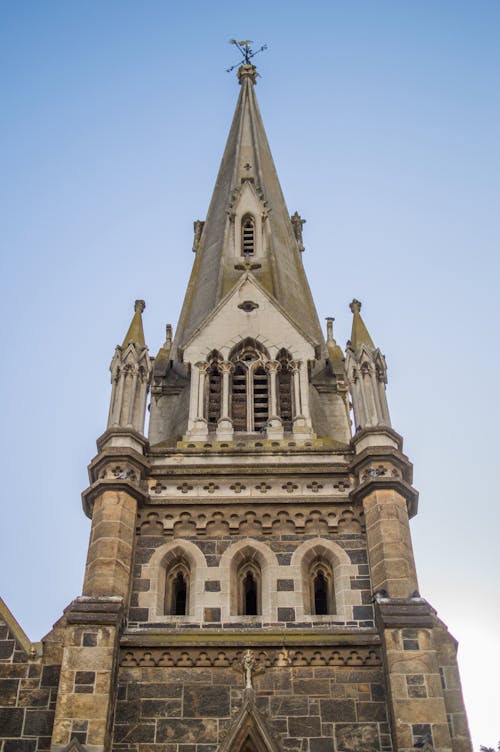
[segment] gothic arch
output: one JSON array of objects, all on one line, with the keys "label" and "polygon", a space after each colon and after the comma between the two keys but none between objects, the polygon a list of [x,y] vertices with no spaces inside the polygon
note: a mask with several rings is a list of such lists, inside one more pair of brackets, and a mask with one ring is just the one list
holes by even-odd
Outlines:
[{"label": "gothic arch", "polygon": [[162,620],[167,620],[175,616],[172,606],[172,602],[168,603],[168,598],[172,596],[172,592],[169,588],[169,576],[174,577],[179,571],[187,579],[186,586],[187,600],[186,604],[185,615],[194,618],[196,613],[201,610],[196,601],[196,593],[201,591],[200,583],[204,581],[206,566],[206,560],[204,555],[198,547],[192,542],[183,540],[176,540],[162,545],[155,551],[147,565],[143,567],[143,577],[150,580],[150,592],[142,594],[141,605],[149,606],[151,617]]},{"label": "gothic arch", "polygon": [[[324,538],[317,537],[301,544],[294,553],[291,560],[291,565],[296,567],[302,582],[303,601],[301,605],[303,609],[304,615],[311,615],[315,618],[322,615],[315,614],[314,601],[314,579],[318,572],[322,573],[327,582],[326,586],[332,588],[328,598],[326,617],[338,616],[345,620],[352,619],[352,598],[348,598],[352,591],[350,585],[350,579],[357,574],[357,567],[352,564],[348,555],[338,543]],[[334,607],[335,613],[327,612]]]},{"label": "gothic arch", "polygon": [[246,538],[235,543],[228,548],[221,557],[220,566],[220,575],[222,582],[228,583],[229,590],[225,593],[227,615],[244,619],[251,615],[242,614],[242,588],[244,584],[242,579],[249,570],[254,577],[258,577],[257,587],[258,609],[258,617],[264,621],[275,621],[275,607],[272,603],[271,590],[272,576],[275,572],[278,563],[275,555],[267,545],[257,540]]},{"label": "gothic arch", "polygon": [[246,690],[243,705],[230,726],[219,748],[219,752],[279,752],[279,748],[264,719],[255,706],[251,690]]}]

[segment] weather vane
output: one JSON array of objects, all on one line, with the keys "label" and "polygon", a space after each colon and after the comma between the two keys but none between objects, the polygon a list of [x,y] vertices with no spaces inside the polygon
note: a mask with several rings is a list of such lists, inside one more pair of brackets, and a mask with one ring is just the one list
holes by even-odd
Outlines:
[{"label": "weather vane", "polygon": [[235,45],[242,55],[244,59],[226,70],[228,73],[232,71],[243,64],[246,65],[250,65],[253,57],[260,52],[267,50],[267,44],[262,45],[258,50],[252,50],[250,46],[253,43],[252,40],[245,40],[239,41],[235,39],[231,39],[228,43]]}]

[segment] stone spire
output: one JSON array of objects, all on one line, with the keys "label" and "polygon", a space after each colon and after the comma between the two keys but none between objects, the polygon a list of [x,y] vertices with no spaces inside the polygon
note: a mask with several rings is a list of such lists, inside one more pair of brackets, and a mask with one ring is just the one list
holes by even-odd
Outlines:
[{"label": "stone spire", "polygon": [[391,426],[387,403],[385,387],[387,380],[387,370],[385,358],[381,352],[374,344],[360,314],[361,302],[355,299],[349,304],[353,315],[351,339],[348,343],[346,353],[346,370],[352,397],[356,430],[370,427],[385,426]]},{"label": "stone spire", "polygon": [[144,426],[147,394],[149,387],[151,368],[151,362],[145,342],[142,320],[142,313],[145,308],[145,301],[136,299],[134,306],[134,315],[121,347],[117,346],[110,366],[112,386],[112,391],[108,421],[108,429],[118,428],[125,428],[132,429],[142,434],[144,430]]},{"label": "stone spire", "polygon": [[279,303],[296,324],[317,343],[323,342],[322,331],[301,260],[302,240],[297,234],[297,217],[294,226],[286,206],[265,132],[255,93],[257,71],[254,65],[242,65],[237,72],[241,89],[205,223],[197,223],[195,230],[195,245],[196,256],[174,343],[174,358],[178,347],[182,347],[190,336],[241,277],[245,252],[242,245],[243,220],[250,215],[253,220],[254,246],[248,259],[251,272],[259,282]]}]

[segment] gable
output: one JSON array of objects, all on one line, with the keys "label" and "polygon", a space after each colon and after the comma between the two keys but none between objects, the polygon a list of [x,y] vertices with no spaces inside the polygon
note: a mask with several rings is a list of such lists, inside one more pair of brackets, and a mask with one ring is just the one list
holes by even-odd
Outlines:
[{"label": "gable", "polygon": [[234,346],[244,339],[249,337],[261,343],[267,349],[272,359],[282,347],[288,350],[294,359],[313,360],[315,356],[315,345],[297,327],[274,300],[259,286],[251,275],[247,274],[197,330],[187,344],[183,352],[185,362],[195,363],[205,359],[212,350],[218,350],[226,360]]}]

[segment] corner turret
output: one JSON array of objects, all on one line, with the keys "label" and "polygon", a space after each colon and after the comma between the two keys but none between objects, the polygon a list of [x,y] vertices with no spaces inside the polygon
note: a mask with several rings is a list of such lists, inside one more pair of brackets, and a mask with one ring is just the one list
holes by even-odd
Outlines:
[{"label": "corner turret", "polygon": [[145,308],[145,301],[136,299],[134,307],[134,315],[121,347],[117,346],[113,359],[110,366],[112,386],[112,391],[107,429],[111,430],[118,427],[132,429],[142,434],[144,433],[144,427],[147,395],[149,387],[151,368],[151,362],[145,342],[142,320],[142,313]]},{"label": "corner turret", "polygon": [[385,385],[387,381],[387,368],[385,358],[381,352],[374,344],[360,314],[361,302],[355,299],[350,304],[353,317],[351,338],[347,345],[346,352],[346,371],[352,397],[356,432],[364,428],[381,426],[390,427],[391,425],[386,396]]}]

